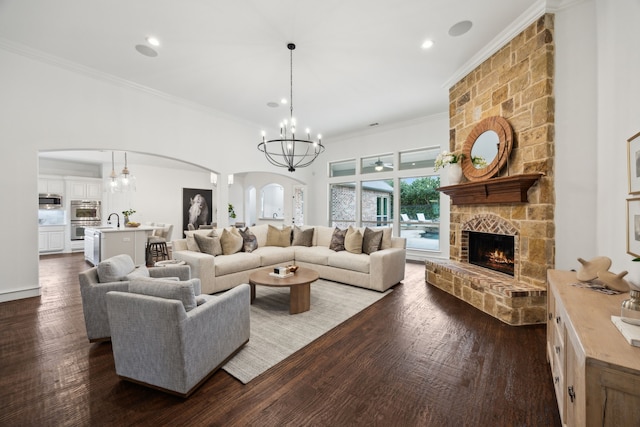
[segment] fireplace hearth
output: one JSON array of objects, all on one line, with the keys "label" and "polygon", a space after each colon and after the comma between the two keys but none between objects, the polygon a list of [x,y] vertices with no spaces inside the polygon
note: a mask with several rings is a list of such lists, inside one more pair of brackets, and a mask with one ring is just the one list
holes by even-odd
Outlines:
[{"label": "fireplace hearth", "polygon": [[514,236],[470,231],[468,236],[469,240],[468,262],[475,265],[514,276],[515,262],[514,258],[515,248]]}]

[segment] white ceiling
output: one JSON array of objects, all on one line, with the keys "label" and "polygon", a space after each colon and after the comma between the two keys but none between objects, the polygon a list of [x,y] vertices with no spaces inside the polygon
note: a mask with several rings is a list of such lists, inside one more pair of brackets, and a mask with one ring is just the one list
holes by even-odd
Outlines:
[{"label": "white ceiling", "polygon": [[[289,41],[298,45],[293,55],[294,112],[300,128],[309,127],[329,144],[332,136],[365,129],[372,123],[386,124],[448,111],[448,84],[480,52],[484,51],[508,28],[528,17],[542,0],[319,0],[187,0],[179,1],[157,0],[0,0],[0,47],[21,50],[65,66],[134,83],[256,124],[256,128],[275,133],[276,124],[289,115],[288,106],[268,107],[267,103],[289,97]],[[155,59],[142,55],[134,48],[152,34],[162,42]],[[447,34],[451,26],[464,19],[474,22],[471,31],[455,38]],[[422,42],[429,38],[436,42],[430,50],[421,49]]]}]

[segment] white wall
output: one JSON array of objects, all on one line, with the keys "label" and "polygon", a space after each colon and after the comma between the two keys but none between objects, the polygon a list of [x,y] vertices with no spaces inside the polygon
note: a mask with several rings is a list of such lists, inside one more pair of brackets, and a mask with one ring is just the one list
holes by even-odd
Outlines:
[{"label": "white wall", "polygon": [[626,199],[633,197],[628,194],[627,161],[627,139],[640,131],[640,80],[637,76],[640,65],[640,28],[640,3],[635,0],[588,0],[556,13],[556,164],[556,267],[560,269],[579,268],[576,257],[589,258],[600,255],[610,257],[613,262],[610,271],[618,273],[624,270],[630,271],[628,280],[640,284],[640,265],[631,262],[632,256],[626,253]]},{"label": "white wall", "polygon": [[[130,164],[128,166],[132,174],[136,176],[136,191],[125,194],[105,191],[103,199],[103,216],[105,221],[109,213],[114,212],[119,214],[121,223],[123,220],[122,211],[130,208],[136,210],[135,214],[130,217],[130,221],[173,224],[174,228],[171,239],[178,239],[182,237],[183,223],[183,208],[182,204],[183,188],[212,189],[213,195],[212,217],[215,219],[216,200],[215,191],[210,181],[210,173],[206,171],[190,171],[182,169],[160,168],[148,165]],[[110,164],[104,171],[106,177],[110,171]]]},{"label": "white wall", "polygon": [[596,229],[597,219],[597,191],[599,175],[597,165],[597,77],[596,73],[597,47],[597,34],[594,30],[595,20],[595,2],[587,1],[555,14],[555,41],[556,45],[555,68],[555,180],[556,202],[555,214],[556,234],[556,268],[566,270],[578,267],[577,258],[591,259],[598,254]]},{"label": "white wall", "polygon": [[[3,268],[0,274],[0,301],[39,295],[38,257],[37,200],[38,151],[49,149],[99,149],[153,153],[186,161],[219,172],[224,176],[237,171],[272,171],[256,148],[261,128],[208,110],[181,103],[88,74],[74,71],[14,52],[0,49],[0,140],[6,156],[0,169],[0,189],[3,199],[16,208],[0,210],[0,222],[5,243],[0,247],[0,259],[11,260],[12,268]],[[227,197],[226,190],[219,197]],[[15,215],[16,209],[21,211],[21,215]]]},{"label": "white wall", "polygon": [[631,262],[632,256],[626,253],[626,199],[633,197],[628,194],[627,161],[627,139],[640,131],[640,79],[637,74],[640,69],[640,3],[636,0],[596,0],[596,21],[598,36],[598,98],[597,167],[599,172],[597,209],[598,213],[597,239],[599,254],[609,256],[614,261],[610,270],[617,273],[624,270],[631,272],[627,279],[640,285],[640,264]]}]

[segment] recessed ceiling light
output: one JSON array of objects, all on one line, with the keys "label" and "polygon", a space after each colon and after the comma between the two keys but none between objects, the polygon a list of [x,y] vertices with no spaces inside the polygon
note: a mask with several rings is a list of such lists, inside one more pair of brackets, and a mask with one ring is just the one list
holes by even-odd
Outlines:
[{"label": "recessed ceiling light", "polygon": [[146,39],[149,44],[156,47],[160,46],[160,42],[159,41],[156,37],[152,36],[147,36]]},{"label": "recessed ceiling light", "polygon": [[431,48],[434,44],[433,40],[429,39],[428,39],[423,42],[422,47],[423,49],[427,49]]},{"label": "recessed ceiling light", "polygon": [[280,102],[282,103],[280,104],[284,104],[283,105],[288,103],[287,99],[283,98],[282,98]]},{"label": "recessed ceiling light", "polygon": [[465,20],[466,21],[461,21],[455,24],[449,29],[448,34],[453,37],[459,36],[464,34],[466,33],[471,29],[472,25],[473,25],[471,21]]},{"label": "recessed ceiling light", "polygon": [[150,57],[154,57],[158,56],[158,55],[157,51],[146,45],[139,44],[135,46],[135,49],[141,54]]}]

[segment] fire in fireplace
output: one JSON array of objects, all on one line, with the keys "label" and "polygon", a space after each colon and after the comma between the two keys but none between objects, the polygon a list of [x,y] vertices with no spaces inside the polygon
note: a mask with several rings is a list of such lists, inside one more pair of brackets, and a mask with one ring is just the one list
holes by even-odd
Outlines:
[{"label": "fire in fireplace", "polygon": [[514,236],[479,232],[469,232],[469,263],[514,276],[514,245]]}]

